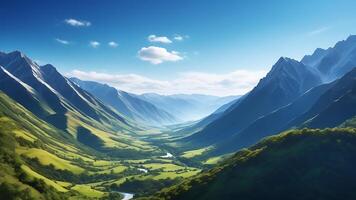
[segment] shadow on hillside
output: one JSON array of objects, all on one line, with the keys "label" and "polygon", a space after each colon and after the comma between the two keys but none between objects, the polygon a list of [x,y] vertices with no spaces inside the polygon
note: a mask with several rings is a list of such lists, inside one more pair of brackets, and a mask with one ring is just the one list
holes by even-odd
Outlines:
[{"label": "shadow on hillside", "polygon": [[49,123],[56,127],[56,128],[66,131],[67,127],[67,117],[66,115],[61,113],[62,114],[54,114],[47,116],[45,120]]},{"label": "shadow on hillside", "polygon": [[101,150],[103,145],[103,141],[97,136],[94,134],[88,129],[81,126],[77,128],[77,140],[81,143],[90,147],[97,150]]}]

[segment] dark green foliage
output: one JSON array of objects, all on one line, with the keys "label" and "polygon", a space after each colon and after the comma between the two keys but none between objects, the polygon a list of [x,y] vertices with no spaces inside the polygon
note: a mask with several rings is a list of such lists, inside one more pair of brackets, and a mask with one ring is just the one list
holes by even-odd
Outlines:
[{"label": "dark green foliage", "polygon": [[19,200],[17,199],[26,200],[35,200],[35,198],[31,196],[29,189],[19,190],[18,188],[19,186],[14,184],[10,184],[5,182],[0,184],[0,195],[2,199],[11,200]]},{"label": "dark green foliage", "polygon": [[356,195],[355,191],[356,187],[356,171],[354,170],[356,166],[356,130],[351,128],[343,129],[331,129],[319,130],[307,129],[291,131],[287,133],[271,137],[262,141],[256,145],[248,149],[240,151],[234,156],[218,166],[178,185],[162,191],[156,195],[153,199],[182,199],[187,200],[192,199],[196,200],[219,199],[246,199],[250,200],[267,199],[336,199],[355,199]]}]

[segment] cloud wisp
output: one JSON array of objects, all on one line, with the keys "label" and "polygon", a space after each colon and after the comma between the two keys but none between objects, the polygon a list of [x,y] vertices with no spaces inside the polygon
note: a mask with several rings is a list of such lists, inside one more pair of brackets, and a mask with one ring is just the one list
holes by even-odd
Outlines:
[{"label": "cloud wisp", "polygon": [[183,59],[184,58],[179,55],[179,52],[173,51],[168,51],[167,49],[160,47],[152,46],[148,46],[150,47],[145,47],[141,48],[138,52],[138,56],[141,60],[151,62],[149,63],[156,64],[160,64],[164,62],[175,62]]},{"label": "cloud wisp", "polygon": [[170,80],[161,80],[149,78],[138,74],[111,74],[92,71],[88,72],[78,70],[74,70],[66,75],[84,80],[90,80],[108,84],[118,89],[138,94],[147,93],[157,93],[165,95],[184,93],[187,94],[202,94],[222,96],[233,95],[240,95],[249,92],[267,72],[263,70],[257,70],[253,71],[249,70],[237,70],[229,73],[221,74],[197,72],[187,72],[179,74],[177,78]]},{"label": "cloud wisp", "polygon": [[327,31],[332,28],[330,27],[322,27],[311,31],[306,34],[310,36],[318,35]]},{"label": "cloud wisp", "polygon": [[149,35],[147,39],[149,40],[147,41],[153,42],[160,43],[169,44],[173,42],[168,38],[169,37],[164,36]]},{"label": "cloud wisp", "polygon": [[110,41],[108,44],[108,46],[114,48],[118,47],[118,43],[114,42],[115,41]]},{"label": "cloud wisp", "polygon": [[173,37],[173,39],[178,41],[182,41],[189,38],[189,36],[187,35],[181,36],[183,35],[175,34]]},{"label": "cloud wisp", "polygon": [[101,44],[97,41],[91,41],[89,42],[89,46],[91,46],[93,48],[98,48],[100,45]]},{"label": "cloud wisp", "polygon": [[72,19],[74,18],[68,18],[70,19],[65,19],[65,23],[71,26],[78,27],[87,27],[91,26],[91,22],[82,20]]},{"label": "cloud wisp", "polygon": [[71,43],[69,41],[57,38],[54,40],[61,44],[65,45],[69,45]]}]

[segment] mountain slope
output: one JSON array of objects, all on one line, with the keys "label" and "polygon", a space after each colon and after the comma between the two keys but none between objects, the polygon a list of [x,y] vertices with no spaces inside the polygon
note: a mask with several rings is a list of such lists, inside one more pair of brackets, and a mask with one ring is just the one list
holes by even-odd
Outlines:
[{"label": "mountain slope", "polygon": [[142,100],[131,94],[123,91],[119,91],[114,88],[107,85],[91,81],[83,81],[79,79],[74,78],[69,79],[80,86],[83,89],[89,92],[96,97],[102,101],[106,104],[114,108],[120,113],[134,120],[146,123],[152,125],[160,125],[176,123],[178,120],[170,114],[163,110],[158,108],[152,104],[146,101]]},{"label": "mountain slope", "polygon": [[356,114],[356,67],[354,69],[338,80],[334,84],[331,88],[321,95],[317,102],[305,113],[294,120],[288,126],[296,126],[306,122],[306,126],[317,128],[335,127]]},{"label": "mountain slope", "polygon": [[241,131],[257,119],[281,107],[286,105],[311,88],[321,83],[321,80],[314,70],[310,70],[307,66],[297,61],[286,58],[280,58],[276,64],[272,68],[265,78],[262,79],[258,84],[242,101],[235,105],[234,105],[220,117],[205,127],[202,131],[198,132],[184,140],[201,145],[202,144],[208,145],[228,138],[232,135]]},{"label": "mountain slope", "polygon": [[217,150],[213,153],[232,152],[242,148],[247,147],[254,144],[262,138],[278,133],[292,127],[288,124],[290,123],[298,117],[309,110],[318,100],[323,93],[333,86],[333,84],[324,84],[316,87],[310,90],[296,99],[296,100],[289,104],[264,116],[259,118],[239,133],[233,136],[227,140],[217,145]]},{"label": "mountain slope", "polygon": [[220,199],[250,199],[248,200],[260,199],[355,199],[356,195],[353,191],[356,186],[355,182],[356,174],[354,170],[356,156],[356,130],[353,128],[337,129],[315,130],[309,129],[295,130],[271,137],[262,141],[256,145],[248,149],[239,152],[221,164],[208,171],[202,173],[178,185],[163,190],[152,197],[143,199],[199,200]]},{"label": "mountain slope", "polygon": [[[51,65],[39,66],[21,52],[15,51],[10,53],[1,53],[0,56],[0,79],[1,84],[0,90],[40,118],[60,129],[65,131],[84,144],[90,145],[90,138],[98,138],[96,143],[101,146],[90,147],[103,151],[110,151],[112,150],[121,155],[120,151],[131,152],[135,151],[139,154],[142,149],[138,146],[134,146],[141,140],[132,137],[136,131],[142,131],[142,126],[127,119],[112,109],[106,106],[90,94],[80,88],[62,75]],[[91,135],[94,137],[82,137],[83,133],[87,135]],[[84,129],[88,131],[83,132]]]},{"label": "mountain slope", "polygon": [[[65,152],[69,155],[74,152],[77,154],[76,158],[85,158],[89,155],[83,152],[90,152],[73,138],[66,133],[57,129],[43,121],[39,119],[30,112],[7,96],[2,92],[0,92],[0,158],[1,162],[0,167],[0,193],[3,198],[10,199],[16,199],[16,197],[20,199],[67,199],[70,195],[77,196],[76,192],[70,191],[56,182],[47,178],[49,174],[37,174],[42,169],[47,167],[45,166],[38,167],[31,166],[39,161],[29,159],[28,154],[35,151],[47,152],[45,156],[41,156],[41,160],[48,159],[60,160],[58,156]],[[61,161],[63,165],[75,169],[81,169],[81,164],[72,157],[62,157]],[[55,155],[52,149],[56,149]],[[51,172],[55,174],[54,168]],[[50,155],[54,157],[46,157]],[[70,160],[71,164],[67,164]],[[59,165],[52,165],[56,167]]]}]

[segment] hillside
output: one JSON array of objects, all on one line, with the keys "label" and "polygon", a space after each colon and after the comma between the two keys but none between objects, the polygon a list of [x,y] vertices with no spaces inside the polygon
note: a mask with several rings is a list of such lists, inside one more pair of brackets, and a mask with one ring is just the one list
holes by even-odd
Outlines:
[{"label": "hillside", "polygon": [[[164,149],[142,138],[152,135],[159,134],[160,130],[152,130],[137,122],[132,121],[106,105],[59,73],[54,66],[50,65],[39,66],[21,52],[16,51],[11,53],[0,53],[1,66],[0,71],[0,135],[2,144],[0,151],[1,159],[0,172],[0,194],[11,199],[103,199],[114,197],[119,198],[120,194],[112,188],[120,189],[133,181],[144,186],[138,188],[132,188],[128,190],[136,193],[147,193],[177,182],[183,177],[187,177],[197,174],[200,170],[194,167],[190,167],[173,157],[163,157],[168,153]],[[144,185],[146,183],[154,186]]]},{"label": "hillside", "polygon": [[238,152],[233,156],[217,166],[177,185],[163,190],[153,197],[146,199],[162,199],[187,200],[192,199],[196,200],[219,199],[294,199],[354,199],[356,195],[353,191],[356,186],[354,181],[356,174],[354,170],[356,156],[356,129],[352,128],[337,128],[324,130],[314,129],[292,130],[263,140],[249,149],[245,149]]},{"label": "hillside", "polygon": [[[83,144],[88,145],[97,150],[108,152],[117,151],[114,153],[124,155],[118,151],[135,151],[140,154],[139,148],[130,144],[135,144],[138,139],[134,139],[132,136],[134,132],[143,130],[141,125],[127,119],[119,113],[108,107],[87,92],[80,88],[58,72],[55,67],[49,64],[42,66],[38,65],[25,55],[17,50],[13,52],[0,54],[0,90],[34,114],[39,118],[66,132]],[[90,137],[95,138],[96,142],[92,144]]]},{"label": "hillside", "polygon": [[[101,139],[92,135],[82,136],[86,141],[85,145],[81,142],[80,135],[76,138],[38,118],[25,108],[8,97],[0,91],[0,161],[0,191],[2,197],[26,199],[108,199],[121,196],[111,188],[123,188],[128,181],[133,181],[137,184],[149,183],[139,188],[132,188],[128,190],[137,193],[145,193],[154,191],[166,185],[175,183],[183,177],[188,177],[198,173],[199,169],[188,167],[174,158],[163,157],[163,151],[152,145],[136,138],[132,138],[128,135],[120,135],[120,141],[116,138],[114,145],[121,145],[110,151],[98,149],[90,145]],[[88,134],[88,130],[82,128],[83,134]],[[143,168],[147,172],[142,172]]]}]

